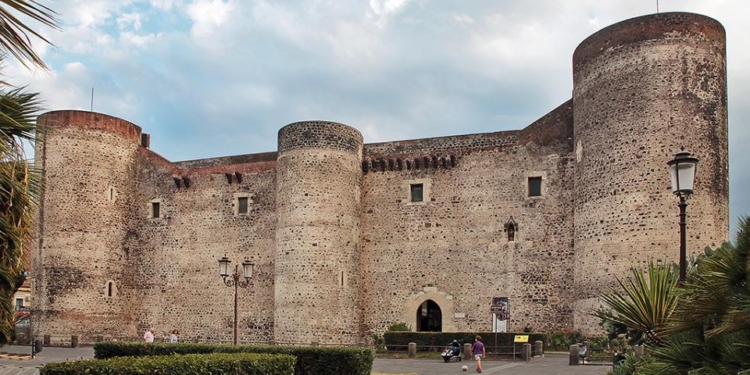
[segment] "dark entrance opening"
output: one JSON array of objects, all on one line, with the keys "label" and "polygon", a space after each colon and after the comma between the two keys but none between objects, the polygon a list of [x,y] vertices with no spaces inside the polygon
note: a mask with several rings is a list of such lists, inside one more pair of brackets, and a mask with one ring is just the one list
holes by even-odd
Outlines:
[{"label": "dark entrance opening", "polygon": [[428,332],[442,332],[442,315],[441,310],[437,303],[431,300],[427,300],[420,305],[416,312],[417,331]]}]

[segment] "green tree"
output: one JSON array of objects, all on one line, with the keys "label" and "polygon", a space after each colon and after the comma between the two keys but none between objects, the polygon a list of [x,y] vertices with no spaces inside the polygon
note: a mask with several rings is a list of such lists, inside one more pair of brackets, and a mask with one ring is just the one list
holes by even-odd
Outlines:
[{"label": "green tree", "polygon": [[[0,344],[5,344],[11,339],[15,321],[15,313],[13,303],[13,296],[25,279],[24,255],[28,252],[33,224],[34,208],[38,202],[39,176],[32,164],[26,161],[23,149],[24,140],[34,144],[36,136],[36,115],[41,109],[38,94],[25,92],[24,87],[16,88],[0,80]],[[10,54],[28,67],[29,60],[33,65],[47,69],[45,64],[32,47],[30,34],[49,44],[48,40],[17,17],[22,16],[40,23],[45,27],[57,28],[57,22],[54,11],[34,0],[0,0],[0,62]]]},{"label": "green tree", "polygon": [[750,218],[746,217],[740,220],[740,229],[734,245],[728,243],[713,251],[707,249],[706,253],[697,258],[697,266],[687,276],[685,285],[678,290],[680,302],[668,329],[670,336],[668,346],[653,351],[654,358],[665,365],[675,374],[725,374],[750,373]]}]

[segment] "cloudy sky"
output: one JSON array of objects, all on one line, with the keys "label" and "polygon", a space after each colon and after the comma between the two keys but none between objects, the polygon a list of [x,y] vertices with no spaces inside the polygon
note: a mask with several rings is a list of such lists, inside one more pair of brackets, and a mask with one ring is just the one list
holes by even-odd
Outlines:
[{"label": "cloudy sky", "polygon": [[[572,97],[571,57],[576,46],[589,35],[615,22],[658,11],[656,0],[299,0],[38,0],[59,12],[61,31],[41,30],[55,46],[34,43],[52,71],[28,70],[7,58],[3,71],[6,80],[42,93],[48,109],[90,109],[92,87],[94,91],[93,110],[134,122],[152,135],[151,148],[172,161],[276,150],[277,129],[294,121],[320,119],[341,122],[361,130],[367,143],[373,142],[503,130],[520,129]],[[734,229],[738,215],[750,214],[750,162],[750,129],[745,125],[750,119],[750,33],[745,25],[750,3],[739,0],[660,0],[658,10],[702,13],[720,21],[727,30],[728,46],[731,222]]]}]

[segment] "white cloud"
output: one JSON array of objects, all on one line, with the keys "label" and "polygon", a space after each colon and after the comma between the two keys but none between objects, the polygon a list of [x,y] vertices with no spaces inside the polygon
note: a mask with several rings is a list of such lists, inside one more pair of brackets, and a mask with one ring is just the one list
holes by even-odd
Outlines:
[{"label": "white cloud", "polygon": [[127,13],[117,17],[116,21],[120,30],[125,30],[131,28],[136,31],[140,30],[141,26],[141,13]]},{"label": "white cloud", "polygon": [[[273,150],[277,129],[291,121],[321,119],[344,122],[359,129],[370,142],[521,128],[571,97],[571,56],[576,46],[586,37],[612,23],[656,11],[655,2],[604,2],[596,0],[560,0],[512,1],[472,0],[449,2],[418,0],[379,0],[357,1],[319,0],[57,0],[52,5],[60,14],[63,31],[41,30],[57,46],[48,48],[33,41],[53,71],[28,70],[8,60],[2,74],[14,83],[41,91],[49,109],[89,109],[91,87],[95,87],[95,109],[134,122],[153,135],[154,150],[174,160]],[[750,62],[750,29],[744,25],[750,3],[734,0],[673,0],[660,2],[661,11],[701,12],[722,22],[727,30],[733,219],[740,213],[750,213],[750,201],[736,197],[744,189],[738,176],[750,176],[750,166],[739,163],[750,143],[750,128],[742,125],[750,119],[750,107],[745,99],[750,91],[750,77],[745,68]],[[222,136],[220,146],[205,146],[203,135],[212,134],[242,134],[241,140]]]},{"label": "white cloud", "polygon": [[191,33],[194,37],[201,38],[209,37],[216,29],[221,27],[227,20],[234,7],[233,1],[213,0],[196,0],[189,4],[186,11],[193,23]]}]

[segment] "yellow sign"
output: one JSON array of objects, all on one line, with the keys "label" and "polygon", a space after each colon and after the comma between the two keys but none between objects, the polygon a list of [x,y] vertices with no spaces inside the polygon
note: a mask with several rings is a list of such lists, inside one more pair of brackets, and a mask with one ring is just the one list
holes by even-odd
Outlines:
[{"label": "yellow sign", "polygon": [[528,341],[528,335],[515,335],[514,338],[514,343],[527,343]]}]

